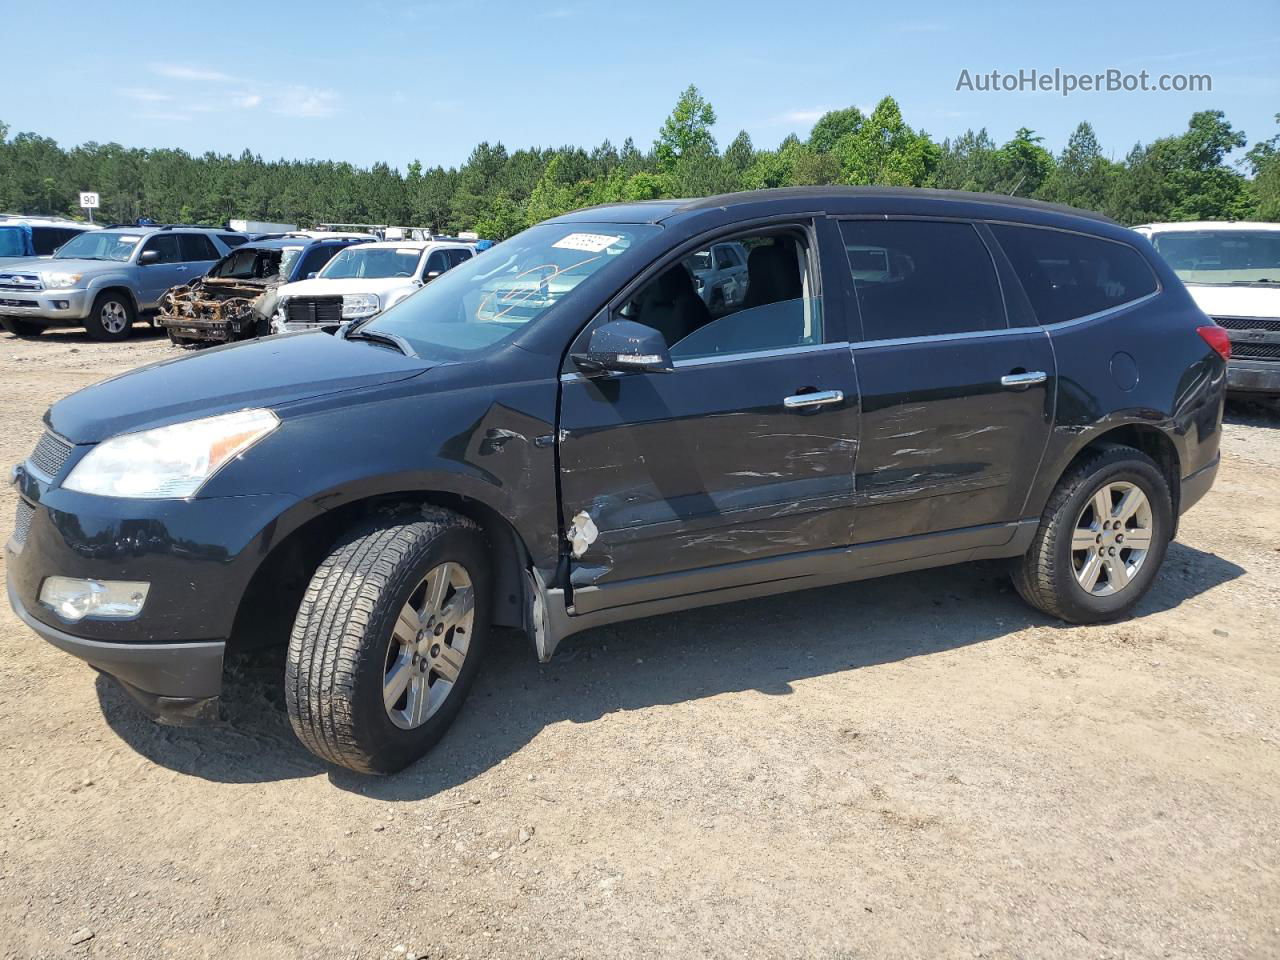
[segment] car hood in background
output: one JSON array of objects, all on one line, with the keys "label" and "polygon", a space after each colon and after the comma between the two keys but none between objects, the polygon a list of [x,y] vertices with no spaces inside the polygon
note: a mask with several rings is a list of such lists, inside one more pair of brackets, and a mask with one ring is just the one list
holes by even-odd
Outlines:
[{"label": "car hood in background", "polygon": [[74,443],[98,442],[115,435],[252,407],[276,407],[290,402],[409,378],[424,372],[430,364],[369,341],[349,341],[321,333],[299,333],[220,347],[146,366],[71,394],[51,407],[45,418],[51,429]]},{"label": "car hood in background", "polygon": [[1280,318],[1280,283],[1251,285],[1223,286],[1191,283],[1185,286],[1202,311],[1210,316]]},{"label": "car hood in background", "polygon": [[408,288],[415,288],[419,285],[412,278],[396,277],[376,279],[329,279],[317,278],[299,281],[285,285],[279,289],[279,294],[282,299],[300,296],[339,296],[345,294],[374,294],[382,296]]}]

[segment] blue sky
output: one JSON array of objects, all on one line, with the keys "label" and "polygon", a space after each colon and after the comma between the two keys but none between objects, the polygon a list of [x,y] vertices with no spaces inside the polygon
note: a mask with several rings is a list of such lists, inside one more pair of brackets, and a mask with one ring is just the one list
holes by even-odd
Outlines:
[{"label": "blue sky", "polygon": [[[984,125],[1001,142],[1022,125],[1034,128],[1056,152],[1079,120],[1091,120],[1106,151],[1120,158],[1135,142],[1181,130],[1196,109],[1220,109],[1254,141],[1280,132],[1280,10],[1274,0],[1226,4],[998,3],[971,8],[959,3],[749,2],[540,2],[408,0],[170,3],[0,2],[6,82],[0,98],[0,121],[72,144],[91,140],[237,153],[246,147],[268,158],[326,157],[366,165],[375,161],[458,164],[481,139],[519,146],[619,144],[629,135],[646,147],[683,87],[695,82],[716,108],[722,146],[744,127],[758,146],[773,146],[791,131],[804,135],[823,110],[854,104],[867,109],[886,93],[898,99],[908,122],[940,138]],[[1106,70],[1209,73],[1212,93],[986,93],[955,91],[959,73],[1054,68],[1083,73]]]}]

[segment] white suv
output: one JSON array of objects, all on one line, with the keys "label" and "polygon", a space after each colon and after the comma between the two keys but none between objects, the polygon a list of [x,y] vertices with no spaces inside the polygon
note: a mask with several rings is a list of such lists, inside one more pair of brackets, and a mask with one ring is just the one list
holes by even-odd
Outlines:
[{"label": "white suv", "polygon": [[282,286],[279,290],[279,308],[272,322],[273,333],[320,328],[372,316],[389,308],[448,270],[476,255],[473,244],[455,240],[391,241],[353,245],[336,255],[316,276]]}]

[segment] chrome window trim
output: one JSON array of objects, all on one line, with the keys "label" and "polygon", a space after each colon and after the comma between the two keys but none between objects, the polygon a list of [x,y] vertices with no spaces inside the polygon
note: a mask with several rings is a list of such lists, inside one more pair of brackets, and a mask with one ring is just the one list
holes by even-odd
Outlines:
[{"label": "chrome window trim", "polygon": [[1130,309],[1159,296],[1162,291],[1157,290],[1140,298],[1084,316],[1051,324],[982,331],[904,338],[891,338],[869,341],[858,341],[850,344],[851,349],[856,350],[872,347],[894,346],[917,343],[975,339],[1041,332],[1047,333],[1101,319],[1124,310]]},{"label": "chrome window trim", "polygon": [[1144,296],[1094,313],[1071,319],[1050,324],[1040,324],[1041,328],[1049,331],[1062,329],[1096,320],[1137,306],[1160,296],[1163,292],[1157,276],[1157,289]]},{"label": "chrome window trim", "polygon": [[[809,344],[756,351],[751,351],[678,360],[673,361],[673,367],[677,368],[696,367],[755,359],[765,359],[821,352],[850,349],[851,344],[846,341]],[[620,375],[633,376],[643,373],[643,371],[612,371],[603,377],[589,377],[577,372],[565,372],[560,375],[560,383],[567,383],[585,380],[606,380]]]},{"label": "chrome window trim", "polygon": [[913,344],[977,339],[1043,332],[1045,327],[1038,325],[1034,326],[1000,328],[982,331],[969,331],[961,333],[927,335],[915,337],[887,338],[855,342],[850,345],[853,350],[875,347],[895,346]]}]

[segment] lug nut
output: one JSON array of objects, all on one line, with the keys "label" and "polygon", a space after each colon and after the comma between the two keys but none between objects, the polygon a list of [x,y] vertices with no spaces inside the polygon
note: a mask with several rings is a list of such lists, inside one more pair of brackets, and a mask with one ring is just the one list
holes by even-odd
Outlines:
[{"label": "lug nut", "polygon": [[434,644],[431,649],[431,655],[433,658],[439,656],[440,650],[440,644]]}]

